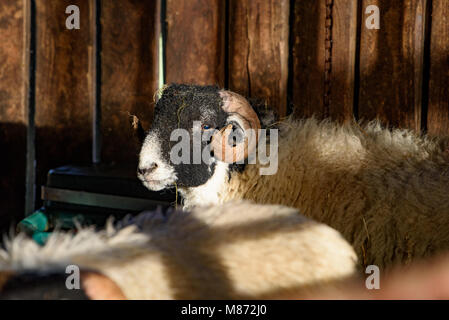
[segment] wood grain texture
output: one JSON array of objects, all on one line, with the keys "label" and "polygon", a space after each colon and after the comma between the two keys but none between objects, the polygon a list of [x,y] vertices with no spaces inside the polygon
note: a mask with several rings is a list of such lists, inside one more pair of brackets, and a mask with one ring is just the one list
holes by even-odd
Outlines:
[{"label": "wood grain texture", "polygon": [[449,135],[449,2],[433,0],[430,48],[430,76],[429,89],[428,112],[428,121],[427,126],[429,134]]},{"label": "wood grain texture", "polygon": [[287,107],[287,95],[289,36],[289,0],[230,0],[229,19],[229,85],[230,89],[246,96],[265,99],[269,105],[275,108],[280,116],[285,116]]},{"label": "wood grain texture", "polygon": [[[56,1],[36,0],[37,47],[36,52],[36,127],[37,191],[46,181],[46,175],[49,169],[65,164],[82,163],[90,162],[91,154],[91,117],[90,113],[92,97],[91,87],[92,79],[92,73],[90,69],[92,58],[92,27],[90,18],[93,2],[89,0],[68,0]],[[65,12],[67,5],[77,5],[80,10],[80,30],[70,30],[66,28],[65,21],[68,16]]]},{"label": "wood grain texture", "polygon": [[292,40],[292,95],[293,111],[296,117],[308,117],[314,115],[321,117],[325,114],[323,101],[324,89],[324,65],[325,13],[325,1],[306,1],[296,0],[294,3],[294,17],[291,32],[293,32]]},{"label": "wood grain texture", "polygon": [[[410,1],[394,0],[364,0],[362,8],[361,35],[359,117],[368,120],[378,118],[385,124],[413,129],[419,132],[421,123],[422,85],[424,46],[425,0]],[[367,6],[374,4],[380,8],[380,29],[367,29],[364,22],[368,16],[364,13]]]},{"label": "wood grain texture", "polygon": [[24,1],[10,0],[2,0],[0,4],[0,149],[3,150],[0,163],[0,231],[7,231],[13,221],[17,222],[24,216],[26,145],[26,99],[27,87],[26,87],[28,72],[25,56],[26,43],[25,39],[26,33],[26,9]]},{"label": "wood grain texture", "polygon": [[332,37],[333,41],[332,54],[331,83],[331,89],[329,111],[330,117],[341,122],[353,119],[354,99],[356,45],[357,35],[357,1],[338,0],[334,0],[333,11],[333,18]]},{"label": "wood grain texture", "polygon": [[134,136],[130,121],[130,115],[137,115],[142,122],[144,128],[148,129],[152,116],[152,112],[154,104],[153,97],[158,85],[158,57],[157,46],[159,26],[159,9],[157,1],[134,1],[130,0],[118,1],[102,1],[102,16],[101,20],[102,28],[102,80],[101,93],[103,148],[102,157],[105,162],[131,163],[137,165],[137,157],[139,150],[138,139]]},{"label": "wood grain texture", "polygon": [[25,9],[22,2],[14,0],[0,1],[0,60],[0,121],[3,122],[23,123],[25,118],[23,83],[26,78],[26,70],[24,70],[24,57],[23,53],[25,45],[24,39],[25,33],[24,27]]},{"label": "wood grain texture", "polygon": [[185,83],[205,85],[208,84],[224,86],[224,68],[225,46],[224,42],[225,38],[224,34],[225,30],[225,0],[167,0],[166,17],[167,34],[166,43],[166,83]]}]

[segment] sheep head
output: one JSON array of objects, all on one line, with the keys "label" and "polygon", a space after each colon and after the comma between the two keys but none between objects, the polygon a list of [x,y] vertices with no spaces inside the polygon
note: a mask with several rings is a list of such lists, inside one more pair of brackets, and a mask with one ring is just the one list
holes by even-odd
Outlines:
[{"label": "sheep head", "polygon": [[[155,106],[155,116],[151,127],[146,136],[141,149],[139,163],[138,176],[147,188],[156,191],[175,185],[182,187],[193,187],[205,184],[214,173],[215,168],[218,162],[230,165],[243,162],[256,151],[260,124],[259,118],[247,100],[239,94],[212,86],[182,85],[172,84],[165,88]],[[180,134],[181,138],[189,138],[189,146],[180,149],[172,135],[178,130],[183,130],[184,136]],[[184,160],[180,163],[173,160],[173,155],[180,151]],[[200,136],[200,140],[194,140]]]}]

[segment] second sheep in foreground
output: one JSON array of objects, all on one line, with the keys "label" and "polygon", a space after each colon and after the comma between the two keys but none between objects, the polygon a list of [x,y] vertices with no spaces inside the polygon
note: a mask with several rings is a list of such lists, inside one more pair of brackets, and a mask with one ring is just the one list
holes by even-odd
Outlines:
[{"label": "second sheep in foreground", "polygon": [[316,289],[335,285],[356,274],[356,256],[352,248],[336,230],[301,216],[297,210],[282,206],[252,204],[248,202],[238,202],[205,208],[197,208],[190,212],[147,212],[106,231],[96,232],[92,229],[83,229],[74,236],[66,233],[54,233],[45,246],[40,247],[32,240],[20,236],[6,243],[6,251],[0,250],[0,298],[14,297],[24,299],[27,292],[7,283],[21,283],[19,279],[36,275],[56,274],[40,286],[39,278],[34,277],[35,287],[47,295],[55,290],[46,290],[45,283],[53,288],[60,287],[63,294],[71,293],[65,287],[66,269],[67,265],[78,265],[82,272],[81,280],[89,298],[106,298],[105,288],[116,288],[113,298],[142,299],[255,299],[295,293],[307,294]]}]

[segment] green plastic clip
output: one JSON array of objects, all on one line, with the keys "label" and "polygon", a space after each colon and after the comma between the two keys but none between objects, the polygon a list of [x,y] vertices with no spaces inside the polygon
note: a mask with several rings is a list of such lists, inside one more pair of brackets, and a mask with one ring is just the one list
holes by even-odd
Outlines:
[{"label": "green plastic clip", "polygon": [[28,234],[32,234],[36,232],[44,232],[48,230],[49,226],[49,220],[45,212],[39,210],[24,219],[20,222],[19,221],[18,228],[19,230]]}]

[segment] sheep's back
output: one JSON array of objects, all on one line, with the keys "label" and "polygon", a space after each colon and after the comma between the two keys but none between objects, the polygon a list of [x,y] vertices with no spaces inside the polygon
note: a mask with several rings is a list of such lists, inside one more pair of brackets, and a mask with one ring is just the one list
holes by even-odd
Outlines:
[{"label": "sheep's back", "polygon": [[260,176],[259,171],[260,164],[248,166],[242,174],[235,173],[229,183],[228,193],[223,196],[227,199],[239,198],[250,199],[258,203],[281,204],[297,208],[305,215],[339,230],[354,247],[362,265],[376,264],[381,267],[388,266],[398,262],[405,263],[449,249],[448,229],[442,226],[449,226],[449,163],[446,151],[439,140],[418,136],[407,130],[390,131],[381,128],[378,123],[370,123],[364,127],[353,125],[339,126],[327,121],[319,122],[314,119],[296,121],[289,119],[281,129],[279,144],[279,166],[276,175]]}]

